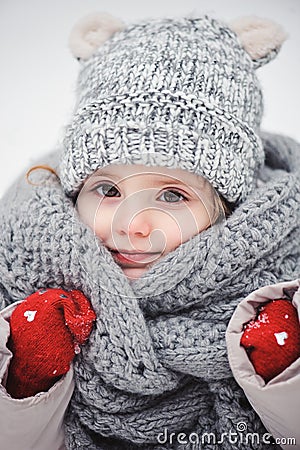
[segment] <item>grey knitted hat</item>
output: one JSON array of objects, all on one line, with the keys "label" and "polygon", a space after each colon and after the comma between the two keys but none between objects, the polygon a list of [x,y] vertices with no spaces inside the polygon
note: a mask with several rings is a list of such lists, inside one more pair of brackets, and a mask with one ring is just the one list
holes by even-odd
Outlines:
[{"label": "grey knitted hat", "polygon": [[236,202],[245,198],[253,189],[257,172],[264,159],[261,141],[257,133],[260,125],[263,109],[261,88],[256,75],[256,69],[270,60],[276,55],[285,36],[280,27],[269,21],[252,18],[241,20],[229,26],[209,17],[152,20],[124,27],[120,22],[107,15],[94,15],[84,20],[75,27],[71,35],[71,48],[82,64],[78,82],[78,96],[74,116],[66,131],[60,170],[61,181],[66,193],[72,197],[78,192],[84,180],[97,169],[112,163],[157,165],[169,168],[180,168],[206,177],[221,195],[231,202]]}]

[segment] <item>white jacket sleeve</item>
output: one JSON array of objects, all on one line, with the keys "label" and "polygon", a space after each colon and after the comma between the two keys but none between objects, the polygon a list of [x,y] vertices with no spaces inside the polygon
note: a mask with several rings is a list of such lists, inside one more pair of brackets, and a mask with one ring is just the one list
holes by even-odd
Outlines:
[{"label": "white jacket sleeve", "polygon": [[285,370],[267,383],[256,373],[244,349],[239,343],[243,332],[243,324],[254,318],[258,305],[272,299],[284,298],[283,288],[298,288],[298,291],[294,294],[292,302],[297,309],[300,318],[300,279],[297,280],[264,287],[253,292],[239,304],[230,321],[226,333],[226,339],[229,361],[234,377],[243,390],[250,403],[260,417],[266,428],[283,449],[300,449],[300,424],[299,420],[300,402],[300,357]]},{"label": "white jacket sleeve", "polygon": [[64,438],[63,419],[74,389],[73,372],[72,366],[67,374],[51,387],[48,392],[41,392],[34,396],[23,399],[14,399],[9,396],[5,389],[5,385],[9,364],[13,354],[8,350],[6,345],[10,333],[9,322],[9,318],[13,310],[20,302],[11,305],[0,312],[0,436],[1,448],[5,449],[14,450],[26,449],[27,450],[62,450],[65,448],[64,443]]}]

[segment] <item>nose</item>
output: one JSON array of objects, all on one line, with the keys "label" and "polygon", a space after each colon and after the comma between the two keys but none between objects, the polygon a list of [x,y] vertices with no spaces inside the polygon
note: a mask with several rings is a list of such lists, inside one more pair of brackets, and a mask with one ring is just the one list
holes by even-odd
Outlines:
[{"label": "nose", "polygon": [[145,212],[140,212],[136,214],[136,215],[131,221],[129,224],[128,230],[128,234],[132,236],[137,236],[146,237],[150,235],[152,228],[150,220],[149,211],[143,211]]},{"label": "nose", "polygon": [[135,236],[138,237],[145,237],[149,236],[152,230],[153,224],[152,225],[153,212],[147,203],[137,196],[134,196],[130,199],[126,199],[119,208],[115,217],[116,231],[121,235],[127,235],[131,237]]},{"label": "nose", "polygon": [[138,211],[133,214],[129,214],[120,221],[119,228],[119,233],[122,235],[127,235],[133,237],[133,236],[142,237],[146,237],[150,235],[152,229],[150,215],[150,210],[145,210]]}]

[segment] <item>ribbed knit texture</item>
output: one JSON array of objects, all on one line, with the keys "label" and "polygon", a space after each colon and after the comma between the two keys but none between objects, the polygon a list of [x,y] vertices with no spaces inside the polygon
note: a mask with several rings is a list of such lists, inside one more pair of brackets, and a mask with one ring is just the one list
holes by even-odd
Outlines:
[{"label": "ribbed knit texture", "polygon": [[60,169],[60,174],[65,191],[72,196],[77,192],[83,180],[96,169],[111,163],[137,163],[149,165],[163,165],[170,168],[180,168],[205,176],[220,193],[232,203],[245,198],[255,185],[256,173],[263,161],[262,144],[257,134],[263,110],[261,88],[256,75],[254,63],[241,46],[234,32],[217,20],[205,16],[195,19],[161,19],[132,25],[112,37],[87,61],[82,64],[77,87],[77,102],[73,119],[66,131],[64,152]]},{"label": "ribbed knit texture", "polygon": [[[20,299],[45,286],[80,290],[90,299],[97,316],[97,323],[88,343],[75,358],[75,390],[66,421],[66,444],[68,449],[130,450],[139,448],[153,450],[170,448],[192,450],[192,444],[158,444],[157,436],[167,428],[168,432],[203,433],[215,432],[218,437],[223,433],[237,430],[237,422],[247,422],[247,432],[265,433],[264,427],[232,376],[226,355],[225,332],[227,324],[238,303],[250,292],[264,285],[297,278],[300,274],[300,146],[290,139],[268,135],[264,139],[268,167],[261,173],[262,182],[253,194],[235,210],[228,220],[194,237],[153,266],[142,278],[130,284],[109,253],[79,220],[71,200],[67,198],[53,176],[46,173],[47,184],[39,187],[26,186],[24,181],[12,189],[1,202],[0,213],[1,246],[0,251],[0,307]],[[206,444],[195,448],[214,449],[273,449],[273,445],[234,444],[225,440],[221,445]]]}]

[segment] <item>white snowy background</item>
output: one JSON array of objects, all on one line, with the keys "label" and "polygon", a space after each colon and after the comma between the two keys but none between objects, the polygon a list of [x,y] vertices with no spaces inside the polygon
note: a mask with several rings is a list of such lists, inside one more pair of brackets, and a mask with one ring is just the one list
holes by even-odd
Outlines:
[{"label": "white snowy background", "polygon": [[68,38],[71,28],[78,19],[92,12],[99,11],[109,12],[128,23],[141,19],[167,16],[174,17],[189,14],[210,13],[221,19],[228,20],[247,15],[254,15],[273,19],[284,27],[289,36],[276,60],[260,69],[258,73],[264,90],[265,102],[264,129],[289,135],[300,141],[300,130],[298,112],[300,105],[299,83],[300,77],[300,0],[153,0],[146,2],[139,0],[0,0],[0,40],[1,50],[0,95],[1,100],[0,127],[1,146],[0,155],[0,197],[18,175],[23,174],[32,162],[43,161],[43,155],[55,148],[62,138],[64,127],[70,119],[74,104],[75,86],[79,65],[73,58],[68,48]]}]

